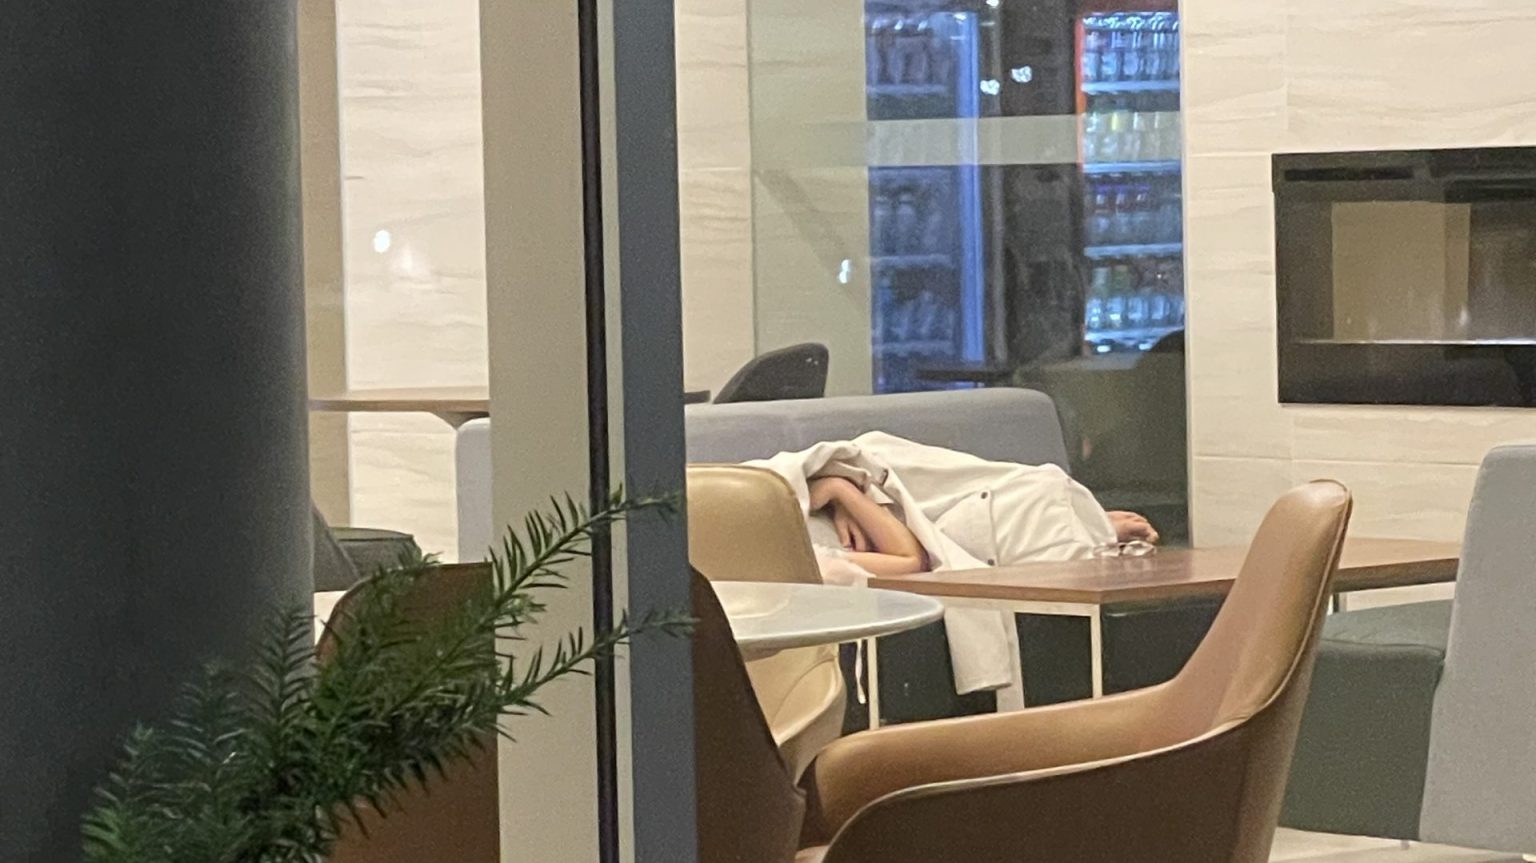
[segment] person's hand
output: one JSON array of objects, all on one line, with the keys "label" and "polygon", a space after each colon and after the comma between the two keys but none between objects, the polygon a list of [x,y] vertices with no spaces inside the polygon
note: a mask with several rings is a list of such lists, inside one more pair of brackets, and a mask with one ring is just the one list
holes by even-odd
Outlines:
[{"label": "person's hand", "polygon": [[1156,544],[1160,539],[1160,535],[1145,517],[1137,513],[1122,511],[1112,511],[1107,513],[1116,531],[1118,542],[1124,543],[1138,540]]},{"label": "person's hand", "polygon": [[851,492],[860,493],[857,487],[850,481],[841,477],[829,477],[816,478],[809,483],[809,511],[814,512],[820,511],[839,499],[841,495]]},{"label": "person's hand", "polygon": [[874,550],[864,530],[841,504],[833,502],[831,512],[832,520],[841,544],[847,551],[866,552]]}]

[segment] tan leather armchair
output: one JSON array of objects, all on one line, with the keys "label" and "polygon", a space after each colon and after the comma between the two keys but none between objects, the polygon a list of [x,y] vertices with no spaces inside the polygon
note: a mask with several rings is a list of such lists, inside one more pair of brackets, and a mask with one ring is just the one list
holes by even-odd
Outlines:
[{"label": "tan leather armchair", "polygon": [[692,577],[692,604],[696,623],[693,636],[696,793],[699,863],[790,863],[796,854],[805,806],[804,794],[798,790],[754,696],[744,664],[725,615],[710,584],[695,570]]},{"label": "tan leather armchair", "polygon": [[[451,860],[455,863],[500,863],[497,744],[493,736],[468,759],[446,764],[446,778],[433,776],[428,788],[419,787],[399,797],[387,818],[364,808],[363,830],[352,828],[344,831],[327,863],[418,863],[430,860]],[[421,579],[407,598],[406,609],[411,618],[426,621],[438,620],[457,610],[477,591],[490,589],[492,576],[489,564],[442,565]],[[347,610],[370,585],[367,579],[350,588],[336,605],[317,646],[318,660],[324,664],[335,651],[337,638],[346,636]]]},{"label": "tan leather armchair", "polygon": [[900,726],[853,735],[825,748],[803,783],[810,793],[806,844],[829,843],[801,851],[800,863],[1000,863],[1134,860],[1143,863],[1260,863],[1267,860],[1322,618],[1351,508],[1349,492],[1336,483],[1320,482],[1294,489],[1276,502],[1258,532],[1228,600],[1204,641],[1177,678],[1159,686],[1118,696],[1010,713]]},{"label": "tan leather armchair", "polygon": [[[689,555],[692,566],[710,580],[734,581],[822,583],[800,505],[790,487],[781,477],[767,470],[734,465],[692,465],[687,472]],[[747,662],[747,669],[764,715],[796,779],[823,746],[840,736],[846,705],[846,691],[835,645],[783,651]]]}]

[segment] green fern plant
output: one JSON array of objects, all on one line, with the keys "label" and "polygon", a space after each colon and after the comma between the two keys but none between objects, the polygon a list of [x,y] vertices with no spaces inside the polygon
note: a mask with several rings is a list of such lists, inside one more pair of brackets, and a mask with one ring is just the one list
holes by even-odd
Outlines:
[{"label": "green fern plant", "polygon": [[687,617],[655,613],[588,640],[579,632],[525,657],[500,651],[546,610],[540,596],[568,584],[564,568],[587,553],[593,536],[640,509],[672,510],[671,499],[627,499],[621,493],[593,512],[568,499],[526,517],[521,532],[511,531],[492,563],[492,582],[452,614],[425,623],[408,611],[412,590],[437,564],[430,558],[410,559],[377,574],[346,612],[347,621],[325,661],[316,663],[310,609],[296,609],[277,617],[249,668],[212,666],[190,687],[168,722],[132,732],[119,765],[99,790],[99,804],[84,820],[85,853],[89,863],[317,863],[331,851],[340,833],[372,810],[387,815],[398,794],[443,776],[446,766],[494,740],[503,717],[541,711],[539,693],[562,678],[585,673],[593,659],[610,654],[637,633],[654,629],[677,634],[689,626]]}]

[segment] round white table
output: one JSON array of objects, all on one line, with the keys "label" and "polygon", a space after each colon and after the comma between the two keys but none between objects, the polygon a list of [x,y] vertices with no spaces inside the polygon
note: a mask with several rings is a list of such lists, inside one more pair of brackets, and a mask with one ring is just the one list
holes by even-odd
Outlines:
[{"label": "round white table", "polygon": [[791,648],[850,642],[913,629],[940,619],[945,609],[938,600],[922,595],[881,589],[807,584],[715,581],[711,583],[731,624],[736,641],[745,655],[760,656]]},{"label": "round white table", "polygon": [[[938,620],[945,610],[939,601],[927,596],[887,590],[826,585],[719,581],[712,583],[731,624],[735,638],[744,653],[756,657],[792,648],[849,642],[913,629]],[[316,617],[323,624],[343,592],[314,593]]]}]

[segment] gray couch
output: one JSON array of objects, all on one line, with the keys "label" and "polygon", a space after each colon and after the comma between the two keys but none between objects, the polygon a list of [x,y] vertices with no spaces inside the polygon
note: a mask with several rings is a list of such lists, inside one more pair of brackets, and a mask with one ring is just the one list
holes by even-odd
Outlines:
[{"label": "gray couch", "polygon": [[822,441],[848,439],[875,429],[920,442],[966,452],[991,460],[1036,464],[1052,463],[1067,468],[1067,456],[1055,408],[1049,397],[1031,390],[998,388],[839,398],[690,406],[685,409],[688,461],[730,463],[769,457],[783,451],[801,450]]},{"label": "gray couch", "polygon": [[1308,705],[1301,726],[1281,824],[1304,829],[1409,839],[1516,853],[1536,852],[1536,687],[1536,643],[1525,636],[1536,613],[1536,445],[1497,447],[1483,461],[1470,507],[1454,601],[1411,604],[1332,615],[1325,625]]}]

